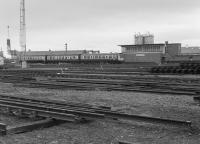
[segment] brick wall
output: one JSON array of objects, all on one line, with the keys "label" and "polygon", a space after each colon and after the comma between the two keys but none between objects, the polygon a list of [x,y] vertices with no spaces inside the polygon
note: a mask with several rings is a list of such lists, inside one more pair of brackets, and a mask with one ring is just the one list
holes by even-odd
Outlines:
[{"label": "brick wall", "polygon": [[126,62],[151,62],[151,63],[153,62],[159,64],[161,63],[161,59],[162,55],[161,53],[140,53],[136,54],[124,54],[125,63]]}]

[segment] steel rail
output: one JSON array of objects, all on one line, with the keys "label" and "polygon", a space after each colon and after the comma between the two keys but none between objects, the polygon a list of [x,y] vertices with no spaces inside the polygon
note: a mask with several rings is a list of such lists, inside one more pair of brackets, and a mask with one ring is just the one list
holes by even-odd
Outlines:
[{"label": "steel rail", "polygon": [[[50,108],[63,109],[72,110],[76,110],[85,112],[94,113],[95,111],[91,109],[82,107],[80,106],[74,106],[64,105],[52,104],[41,102],[43,103],[39,102],[39,105],[42,105],[44,108],[44,106]],[[11,99],[1,98],[0,96],[0,100],[8,101],[13,102],[17,102],[29,104],[35,105],[33,104],[38,105],[38,104],[37,102],[29,101],[25,101],[18,99]]]},{"label": "steel rail", "polygon": [[42,105],[32,104],[26,104],[22,102],[15,102],[3,100],[0,100],[0,106],[1,104],[6,105],[11,105],[19,107],[29,108],[41,110],[51,111],[53,112],[60,113],[73,114],[81,117],[90,118],[104,118],[104,115],[102,114],[95,113],[91,112],[87,112],[76,110],[60,109],[58,108],[46,107]]},{"label": "steel rail", "polygon": [[11,104],[0,104],[0,107],[8,108],[11,110],[9,111],[13,111],[11,109],[15,110],[14,109],[20,110],[21,114],[24,114],[30,116],[32,115],[41,117],[50,118],[48,117],[54,118],[60,120],[68,121],[73,122],[77,119],[79,118],[75,115],[63,113],[54,112],[46,110],[42,110],[31,108],[16,106],[15,106]]},{"label": "steel rail", "polygon": [[116,112],[109,112],[101,111],[97,110],[96,112],[103,114],[105,114],[105,118],[106,117],[110,118],[108,117],[123,119],[133,120],[140,121],[144,121],[154,123],[160,123],[179,125],[187,126],[191,126],[192,124],[192,122],[190,121],[188,121],[175,120],[169,119],[159,118],[144,116],[134,115],[122,113]]},{"label": "steel rail", "polygon": [[74,102],[59,101],[57,100],[48,100],[40,99],[32,98],[28,98],[16,96],[14,96],[0,95],[0,99],[7,100],[12,100],[10,101],[15,100],[13,101],[18,100],[20,100],[22,102],[27,102],[25,103],[33,102],[41,104],[48,104],[60,107],[60,106],[65,108],[66,106],[66,108],[70,107],[75,108],[80,108],[84,109],[83,108],[87,110],[94,110],[92,111],[96,110],[107,111],[111,108],[108,109],[106,106],[106,109],[101,106],[92,105],[80,103]]},{"label": "steel rail", "polygon": [[[122,119],[139,121],[143,121],[152,123],[171,124],[176,125],[191,126],[191,121],[184,121],[168,119],[160,118],[148,117],[146,116],[132,115],[124,113],[117,112],[110,110],[106,110],[96,109],[96,111],[94,107],[94,112],[96,116],[95,119],[103,118],[114,119]],[[65,113],[70,111],[71,110],[55,108],[49,107],[44,107],[46,106],[41,107],[37,105],[28,103],[29,104],[23,104],[23,102],[14,102],[7,100],[9,101],[4,100],[0,100],[0,106],[15,108],[22,109],[26,109],[34,111],[49,111],[54,113],[55,114],[67,114]],[[91,118],[91,113],[89,113],[78,111],[78,115],[77,115],[77,111],[70,114],[72,114],[72,115],[81,116],[89,118]],[[94,118],[94,115],[92,115],[92,118]],[[80,114],[81,113],[83,114]]]}]

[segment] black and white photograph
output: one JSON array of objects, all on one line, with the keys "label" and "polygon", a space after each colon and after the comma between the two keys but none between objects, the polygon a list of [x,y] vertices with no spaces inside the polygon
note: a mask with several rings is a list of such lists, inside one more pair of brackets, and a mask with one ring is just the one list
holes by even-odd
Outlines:
[{"label": "black and white photograph", "polygon": [[200,144],[200,0],[0,0],[0,144]]}]

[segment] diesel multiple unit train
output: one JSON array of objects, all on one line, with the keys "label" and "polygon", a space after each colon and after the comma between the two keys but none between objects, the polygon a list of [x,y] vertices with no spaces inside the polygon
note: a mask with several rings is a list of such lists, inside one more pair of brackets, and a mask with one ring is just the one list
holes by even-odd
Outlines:
[{"label": "diesel multiple unit train", "polygon": [[56,54],[44,55],[26,55],[21,57],[20,60],[22,61],[24,60],[28,62],[29,63],[102,63],[120,63],[124,61],[124,59],[121,54],[117,53],[104,53],[86,54],[70,54],[62,53],[64,54],[54,55]]}]

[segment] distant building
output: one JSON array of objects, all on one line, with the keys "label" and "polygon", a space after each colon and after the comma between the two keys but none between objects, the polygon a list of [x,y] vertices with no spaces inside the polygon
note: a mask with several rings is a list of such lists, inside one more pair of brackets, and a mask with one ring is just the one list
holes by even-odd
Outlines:
[{"label": "distant building", "polygon": [[200,47],[196,46],[194,47],[181,47],[181,53],[184,54],[200,54]]},{"label": "distant building", "polygon": [[148,42],[144,42],[141,44],[139,39],[137,36],[136,40],[137,38],[136,43],[138,44],[132,45],[120,45],[121,47],[121,51],[124,57],[125,62],[145,62],[155,63],[159,64],[165,61],[166,57],[173,57],[176,55],[180,54],[181,50],[181,43],[171,43],[169,44],[168,42],[156,44],[155,45],[153,40],[149,40]]}]

